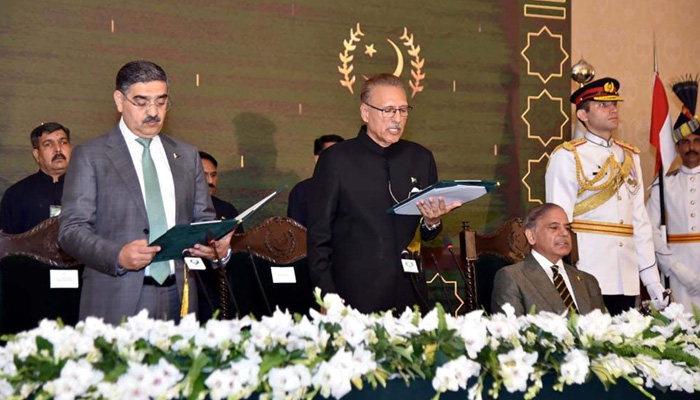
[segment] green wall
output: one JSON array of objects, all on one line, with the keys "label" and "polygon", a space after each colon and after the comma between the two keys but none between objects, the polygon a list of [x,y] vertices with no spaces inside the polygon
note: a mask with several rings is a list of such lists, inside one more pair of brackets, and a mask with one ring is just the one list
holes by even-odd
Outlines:
[{"label": "green wall", "polygon": [[[165,131],[214,155],[220,163],[220,195],[242,210],[281,184],[293,185],[313,172],[312,139],[331,133],[353,138],[360,125],[358,96],[363,75],[395,71],[399,57],[387,38],[396,44],[405,63],[401,76],[407,84],[416,80],[413,75],[426,75],[418,83],[423,89],[409,101],[414,107],[405,136],[433,150],[442,179],[487,179],[501,181],[501,189],[456,211],[447,221],[447,233],[455,235],[464,219],[480,230],[489,229],[510,217],[519,216],[537,200],[543,198],[542,176],[547,157],[537,161],[568,136],[569,93],[570,5],[568,1],[449,0],[445,1],[388,0],[384,1],[88,1],[4,0],[0,6],[0,194],[11,184],[38,169],[30,155],[29,132],[41,122],[54,120],[71,127],[74,145],[109,131],[119,118],[112,100],[116,72],[126,61],[145,58],[160,64],[171,77],[171,96],[174,104],[168,114]],[[354,57],[344,65],[356,79],[353,94],[341,84],[341,55]],[[268,216],[286,213],[286,195],[257,216],[257,221]],[[343,43],[358,26],[364,36],[357,36],[356,49],[346,51]],[[412,46],[403,38],[404,27],[413,38]],[[376,51],[371,58],[364,50],[371,44]]]}]

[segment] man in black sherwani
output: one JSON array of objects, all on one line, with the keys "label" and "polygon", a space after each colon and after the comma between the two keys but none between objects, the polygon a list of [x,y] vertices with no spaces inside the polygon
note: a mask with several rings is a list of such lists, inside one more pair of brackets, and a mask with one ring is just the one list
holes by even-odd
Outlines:
[{"label": "man in black sherwani", "polygon": [[404,271],[401,261],[401,254],[411,242],[419,225],[422,240],[434,239],[442,229],[441,218],[461,203],[446,205],[441,198],[415,204],[423,216],[390,215],[386,212],[389,208],[408,197],[412,189],[427,187],[437,181],[437,171],[434,158],[431,152],[418,144],[401,139],[410,109],[405,89],[400,79],[390,74],[380,74],[367,80],[361,93],[361,117],[365,124],[355,138],[337,144],[322,153],[314,171],[307,244],[311,281],[326,293],[337,293],[350,305],[365,313],[394,309],[401,311],[416,304],[426,308],[425,280],[422,275]]}]

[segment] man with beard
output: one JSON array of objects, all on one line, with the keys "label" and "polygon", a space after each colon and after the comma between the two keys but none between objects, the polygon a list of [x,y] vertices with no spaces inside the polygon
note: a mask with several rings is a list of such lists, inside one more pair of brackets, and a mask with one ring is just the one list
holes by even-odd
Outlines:
[{"label": "man with beard", "polygon": [[545,175],[546,201],[557,204],[563,208],[572,224],[572,230],[576,233],[579,257],[578,268],[595,276],[601,286],[605,304],[611,314],[615,315],[635,306],[637,297],[640,293],[640,278],[658,309],[664,307],[668,300],[664,298],[664,290],[655,261],[651,224],[644,203],[644,186],[640,164],[639,149],[634,146],[613,138],[612,133],[619,125],[618,102],[622,100],[618,92],[620,85],[616,79],[604,78],[590,83],[575,91],[569,100],[576,105],[576,114],[587,130],[583,138],[563,143],[553,151]]},{"label": "man with beard", "polygon": [[440,198],[416,204],[422,216],[390,215],[387,210],[409,196],[413,188],[425,188],[437,181],[437,170],[432,153],[418,144],[401,139],[411,107],[407,103],[406,92],[400,79],[390,74],[380,74],[365,81],[361,96],[360,116],[366,125],[361,127],[357,137],[337,144],[323,151],[315,168],[312,184],[307,243],[311,281],[326,293],[337,293],[353,307],[364,313],[395,309],[400,310],[418,304],[426,308],[424,291],[425,280],[416,269],[402,267],[401,257],[411,242],[420,226],[420,236],[427,241],[435,237],[441,231],[441,218],[451,210],[462,205],[458,202],[448,205]]},{"label": "man with beard", "polygon": [[[113,99],[122,119],[110,132],[76,147],[71,164],[67,172],[59,231],[59,244],[66,252],[85,264],[80,310],[80,319],[90,316],[102,317],[106,323],[117,324],[124,316],[133,316],[145,308],[153,318],[164,318],[178,321],[182,313],[194,311],[197,303],[197,287],[189,282],[194,276],[181,259],[159,262],[151,262],[161,247],[148,245],[174,225],[216,219],[197,149],[161,132],[167,112],[170,107],[168,78],[161,67],[149,61],[131,61],[118,71]],[[229,259],[231,232],[215,243],[217,250],[197,243],[186,251],[192,256],[214,260],[217,254],[224,256],[223,264]]]},{"label": "man with beard", "polygon": [[522,262],[500,269],[495,277],[492,298],[492,311],[499,312],[506,303],[514,307],[516,315],[522,315],[529,312],[534,307],[535,312],[546,311],[560,314],[571,311],[587,314],[595,309],[604,310],[603,299],[598,282],[594,276],[563,263],[562,258],[571,252],[570,224],[565,211],[559,206],[549,202],[531,209],[524,222],[526,238],[531,246],[531,252]]},{"label": "man with beard", "polygon": [[652,185],[650,197],[647,204],[647,209],[654,228],[654,240],[659,267],[664,274],[669,277],[669,282],[675,302],[683,304],[687,311],[692,312],[692,304],[700,305],[700,216],[700,140],[700,117],[695,115],[698,86],[698,81],[684,81],[673,84],[673,89],[684,104],[683,108],[675,124],[672,136],[676,152],[680,156],[682,163],[679,168],[671,166],[663,181],[664,198],[666,222],[666,233],[661,225],[660,185],[658,180]]},{"label": "man with beard", "polygon": [[59,213],[61,208],[61,200],[63,191],[64,175],[68,167],[71,154],[70,131],[67,127],[55,122],[44,123],[32,130],[30,138],[33,149],[32,154],[40,169],[38,172],[23,179],[6,190],[0,206],[0,230],[6,233],[15,234],[26,232],[42,221]]}]

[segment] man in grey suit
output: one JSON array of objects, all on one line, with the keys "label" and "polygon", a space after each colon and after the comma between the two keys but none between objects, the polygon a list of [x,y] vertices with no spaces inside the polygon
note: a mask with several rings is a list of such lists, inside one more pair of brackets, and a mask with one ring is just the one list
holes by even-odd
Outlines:
[{"label": "man in grey suit", "polygon": [[561,259],[571,252],[570,224],[566,212],[559,206],[549,202],[531,209],[525,220],[525,235],[532,248],[531,253],[522,262],[503,268],[496,274],[492,299],[492,310],[498,313],[507,302],[514,307],[516,315],[522,315],[534,308],[536,312],[548,311],[560,314],[571,310],[585,315],[595,309],[605,310],[599,283],[594,276],[564,263]]},{"label": "man in grey suit", "polygon": [[[182,301],[187,271],[182,260],[159,263],[150,263],[160,249],[147,244],[174,225],[216,219],[199,156],[195,147],[160,133],[170,104],[168,97],[169,84],[165,72],[156,64],[146,61],[134,61],[123,66],[118,73],[113,97],[121,118],[117,126],[108,133],[74,148],[72,161],[66,174],[62,201],[63,209],[60,215],[59,244],[67,252],[85,265],[80,308],[80,319],[90,316],[104,317],[105,322],[116,324],[125,316],[133,315],[146,308],[152,317],[179,320],[181,308],[186,302]],[[230,255],[230,233],[216,243],[217,250],[198,244],[187,250],[194,257],[215,258],[215,254],[227,255],[222,262]],[[190,285],[184,311],[193,311],[197,303],[196,285]]]}]

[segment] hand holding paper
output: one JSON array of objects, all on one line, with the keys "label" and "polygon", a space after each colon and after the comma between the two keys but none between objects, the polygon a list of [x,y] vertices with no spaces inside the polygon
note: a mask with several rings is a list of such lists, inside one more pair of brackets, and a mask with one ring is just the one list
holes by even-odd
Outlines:
[{"label": "hand holding paper", "polygon": [[434,197],[428,197],[427,201],[425,200],[419,200],[416,205],[424,219],[425,225],[435,225],[439,223],[442,217],[452,210],[461,206],[463,204],[459,201],[455,201],[448,205],[446,205],[443,197],[437,197],[437,205]]},{"label": "hand holding paper", "polygon": [[444,215],[463,204],[481,197],[500,185],[498,182],[490,181],[466,180],[456,180],[452,181],[447,180],[440,181],[418,192],[412,194],[406,199],[387,210],[387,213],[399,215],[423,215],[426,224],[431,225],[431,221],[435,223]]},{"label": "hand holding paper", "polygon": [[130,242],[123,246],[119,254],[118,262],[121,267],[127,270],[139,270],[150,264],[156,253],[161,250],[160,246],[149,246],[147,239],[141,239]]},{"label": "hand holding paper", "polygon": [[216,248],[216,254],[210,245],[196,243],[193,248],[187,249],[188,253],[193,257],[197,257],[204,258],[218,262],[217,255],[219,257],[223,257],[227,254],[230,247],[230,243],[233,235],[233,230],[218,240],[214,241]]},{"label": "hand holding paper", "polygon": [[242,222],[284,190],[287,186],[283,186],[231,220],[219,220],[177,225],[171,228],[164,234],[151,243],[151,246],[160,246],[160,250],[151,262],[165,261],[182,257],[183,251],[188,251],[191,256],[205,258],[213,260],[216,256],[208,243],[208,237],[219,238],[216,242],[217,251],[220,257],[226,257],[234,229]]}]

